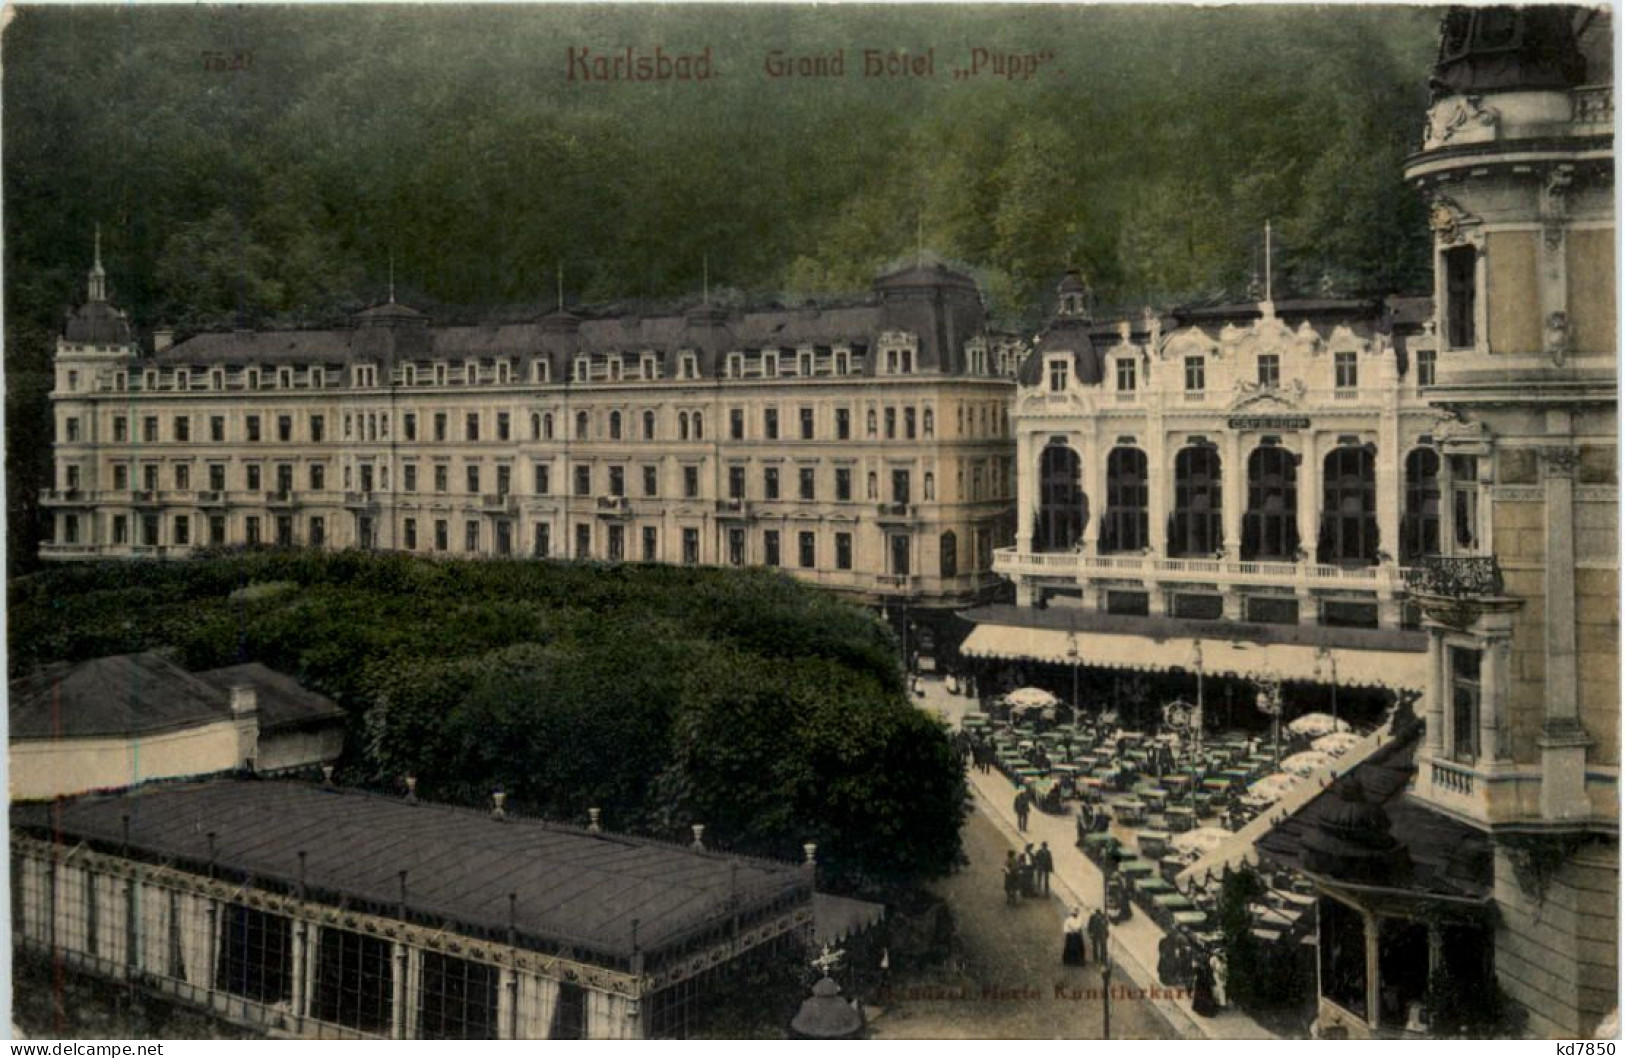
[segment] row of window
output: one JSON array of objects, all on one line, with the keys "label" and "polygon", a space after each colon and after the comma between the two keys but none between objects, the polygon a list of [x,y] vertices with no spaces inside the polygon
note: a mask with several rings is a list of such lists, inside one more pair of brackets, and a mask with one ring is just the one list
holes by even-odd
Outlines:
[{"label": "row of window", "polygon": [[[389,489],[388,468],[364,463],[343,468],[343,489],[370,492]],[[913,503],[911,470],[898,468],[891,471],[890,503]],[[817,467],[796,467],[797,499],[817,501]],[[783,498],[780,467],[763,467],[761,498],[772,502]],[[606,466],[607,495],[627,496],[627,468],[622,465]],[[728,499],[747,499],[746,467],[737,465],[728,467]],[[852,468],[837,466],[834,470],[835,499],[840,502],[853,500]],[[592,464],[576,464],[573,469],[574,495],[593,496]],[[274,491],[291,494],[296,488],[294,464],[279,464],[274,467]],[[533,465],[533,494],[543,496],[552,494],[552,465]],[[700,467],[693,465],[681,467],[684,499],[700,497]],[[255,492],[265,487],[264,466],[252,463],[243,465],[243,488]],[[643,497],[659,496],[659,468],[651,465],[640,466]],[[486,480],[480,464],[465,464],[464,481],[468,493],[481,494]],[[493,468],[495,492],[503,496],[513,491],[513,467],[500,464]],[[227,465],[207,464],[207,491],[227,491]],[[327,489],[326,464],[312,463],[306,467],[308,490],[318,492]],[[450,492],[451,466],[436,463],[430,467],[434,493]],[[172,467],[173,489],[183,492],[193,489],[191,464],[177,464]],[[142,465],[141,488],[153,493],[161,488],[159,464]],[[403,493],[417,493],[420,485],[419,467],[410,463],[401,468]],[[130,465],[119,463],[112,467],[114,491],[131,489]],[[79,465],[66,464],[63,488],[73,491],[83,487]],[[936,500],[935,474],[928,471],[923,476],[923,501]],[[879,473],[870,471],[867,476],[867,500],[880,499]],[[974,467],[975,499],[981,498],[982,466]]]},{"label": "row of window", "polygon": [[[934,408],[909,406],[866,409],[866,437],[891,440],[935,437]],[[280,443],[294,442],[295,418],[290,414],[249,414],[243,417],[242,442],[260,443],[270,436]],[[502,442],[515,441],[513,414],[506,411],[494,412],[493,433],[484,434],[487,412],[464,412],[460,441],[477,442],[486,439]],[[443,411],[424,414],[427,437],[420,437],[419,412],[404,412],[401,418],[403,441],[450,441],[452,414]],[[343,414],[342,435],[344,440],[389,440],[391,416],[386,413]],[[970,423],[974,434],[979,410],[983,434],[1008,430],[1008,412],[999,417],[997,406],[971,406]],[[678,440],[704,440],[704,412],[683,410],[677,413]],[[612,410],[603,416],[603,437],[613,441],[632,439],[633,425],[622,411]],[[790,439],[789,431],[782,429],[779,408],[761,408],[760,438],[767,440]],[[557,434],[553,412],[530,413],[530,440],[554,440]],[[816,408],[804,406],[796,410],[795,437],[812,441],[818,437]],[[193,439],[192,416],[173,415],[168,440],[185,444]],[[328,438],[324,414],[309,414],[303,441],[320,444]],[[851,440],[853,433],[851,408],[834,408],[834,435],[836,440]],[[746,440],[748,435],[746,409],[729,409],[729,440]],[[640,440],[658,440],[657,412],[645,409],[637,419]],[[143,443],[160,443],[160,415],[140,417],[140,438]],[[227,418],[218,414],[207,418],[207,440],[212,443],[227,442]],[[573,437],[577,440],[593,439],[593,416],[586,410],[575,413]],[[123,443],[131,441],[130,416],[117,415],[112,418],[113,442]],[[84,439],[79,417],[64,418],[64,440],[74,444]],[[965,433],[966,406],[959,406],[960,433]]]},{"label": "row of window", "polygon": [[[1314,551],[1318,563],[1376,563],[1379,547],[1375,448],[1370,446],[1344,445],[1329,452],[1323,462],[1320,515]],[[1242,517],[1241,559],[1297,560],[1307,544],[1300,536],[1298,475],[1299,457],[1282,447],[1265,445],[1253,450],[1246,462],[1246,507]],[[1221,460],[1216,448],[1192,445],[1174,456],[1174,500],[1167,527],[1167,554],[1171,557],[1209,556],[1223,549]],[[1071,447],[1050,444],[1040,456],[1039,503],[1032,543],[1040,551],[1065,551],[1078,546],[1090,515],[1088,498],[1081,488],[1081,460]],[[1115,447],[1107,456],[1106,504],[1097,541],[1101,553],[1141,551],[1150,547],[1149,518],[1150,476],[1147,455],[1136,447]],[[1404,498],[1398,545],[1402,564],[1440,551],[1441,459],[1432,447],[1413,448],[1404,463]],[[1452,517],[1456,547],[1469,551],[1477,548],[1477,466],[1473,457],[1452,457]]]},{"label": "row of window", "polygon": [[[1334,353],[1334,386],[1341,391],[1355,391],[1359,385],[1359,367],[1357,353],[1345,351]],[[1206,356],[1194,355],[1183,358],[1184,392],[1189,393],[1203,393],[1207,390]],[[1281,383],[1280,355],[1271,353],[1258,355],[1256,359],[1256,381],[1259,387],[1267,389],[1279,388]],[[1132,392],[1138,389],[1140,377],[1136,359],[1121,357],[1114,361],[1115,388],[1119,392]],[[1437,352],[1429,347],[1416,350],[1417,364],[1417,385],[1430,386],[1434,384]],[[1068,359],[1054,359],[1048,364],[1048,381],[1050,392],[1062,392],[1069,386],[1071,366]]]}]

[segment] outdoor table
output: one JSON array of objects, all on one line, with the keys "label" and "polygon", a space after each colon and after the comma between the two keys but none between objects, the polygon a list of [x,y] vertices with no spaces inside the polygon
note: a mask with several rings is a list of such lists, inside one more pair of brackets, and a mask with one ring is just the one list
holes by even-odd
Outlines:
[{"label": "outdoor table", "polygon": [[1137,882],[1143,878],[1148,878],[1155,874],[1155,869],[1154,865],[1142,859],[1134,858],[1121,863],[1118,868],[1118,872],[1122,875]]},{"label": "outdoor table", "polygon": [[1274,929],[1259,927],[1254,927],[1250,931],[1254,937],[1266,943],[1273,943],[1281,939],[1283,935],[1282,931]]},{"label": "outdoor table", "polygon": [[1172,885],[1173,880],[1189,865],[1186,859],[1178,855],[1171,854],[1163,856],[1159,862],[1161,876]]},{"label": "outdoor table", "polygon": [[1180,927],[1188,931],[1194,931],[1200,929],[1208,923],[1208,913],[1192,910],[1190,911],[1176,911],[1172,916],[1175,923]]},{"label": "outdoor table", "polygon": [[1156,896],[1153,901],[1159,908],[1170,911],[1188,910],[1194,908],[1194,903],[1186,896],[1176,891]]},{"label": "outdoor table", "polygon": [[1228,769],[1220,772],[1219,777],[1227,780],[1233,785],[1246,785],[1250,776],[1248,772],[1237,769]]},{"label": "outdoor table", "polygon": [[1142,830],[1137,836],[1137,843],[1142,855],[1150,859],[1160,859],[1166,849],[1170,835],[1166,831]]},{"label": "outdoor table", "polygon": [[1098,802],[1104,798],[1104,785],[1102,779],[1091,776],[1082,779],[1079,788],[1082,795],[1087,801]]},{"label": "outdoor table", "polygon": [[1192,780],[1188,773],[1172,773],[1163,776],[1160,781],[1164,789],[1174,794],[1182,793],[1190,787]]},{"label": "outdoor table", "polygon": [[1182,805],[1171,805],[1164,810],[1165,825],[1169,833],[1184,833],[1194,828],[1194,812],[1190,807]]},{"label": "outdoor table", "polygon": [[1164,877],[1153,876],[1136,881],[1136,889],[1150,898],[1174,892],[1173,886]]},{"label": "outdoor table", "polygon": [[1111,847],[1110,855],[1113,860],[1120,865],[1125,862],[1137,859],[1138,857],[1135,851],[1119,843]]},{"label": "outdoor table", "polygon": [[1123,801],[1114,806],[1114,815],[1118,822],[1127,826],[1137,826],[1144,823],[1145,807],[1142,803],[1135,801]]},{"label": "outdoor table", "polygon": [[1312,895],[1276,890],[1275,894],[1282,900],[1284,904],[1294,906],[1297,911],[1304,911],[1316,904],[1316,898]]},{"label": "outdoor table", "polygon": [[1204,789],[1209,791],[1221,793],[1229,790],[1231,785],[1228,779],[1216,777],[1211,777],[1204,780],[1202,784]]},{"label": "outdoor table", "polygon": [[1153,787],[1143,791],[1138,791],[1140,796],[1150,807],[1154,811],[1161,812],[1168,799],[1167,791]]},{"label": "outdoor table", "polygon": [[1075,777],[1080,773],[1080,769],[1077,765],[1065,763],[1058,763],[1051,766],[1051,773],[1060,776],[1071,778]]},{"label": "outdoor table", "polygon": [[1028,766],[1018,767],[1014,769],[1016,778],[1024,783],[1030,780],[1036,780],[1044,776],[1045,773],[1039,769]]},{"label": "outdoor table", "polygon": [[1118,844],[1118,839],[1111,834],[1097,832],[1087,835],[1084,840],[1085,848],[1101,852],[1114,847]]}]

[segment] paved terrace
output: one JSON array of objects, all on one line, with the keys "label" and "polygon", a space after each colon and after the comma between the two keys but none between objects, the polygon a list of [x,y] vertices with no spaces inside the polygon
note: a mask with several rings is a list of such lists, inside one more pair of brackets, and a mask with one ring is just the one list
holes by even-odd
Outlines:
[{"label": "paved terrace", "polygon": [[[1051,890],[1063,901],[1092,908],[1102,905],[1104,880],[1098,868],[1076,846],[1075,823],[1070,815],[1052,816],[1037,810],[1030,812],[1027,833],[1017,831],[1014,810],[1015,787],[997,770],[984,775],[972,769],[967,774],[978,810],[992,820],[1014,848],[1048,841],[1056,867]],[[1111,935],[1113,960],[1119,972],[1117,981],[1126,975],[1129,984],[1143,989],[1162,988],[1156,977],[1157,953],[1165,932],[1139,908],[1127,922],[1113,926]],[[1211,1019],[1194,1014],[1188,998],[1159,998],[1148,1000],[1181,1037],[1196,1039],[1277,1039],[1275,1035],[1243,1013],[1230,1006]],[[971,699],[948,694],[941,679],[922,677],[921,686],[925,692],[922,707],[943,713],[956,728],[963,713],[975,707]]]}]

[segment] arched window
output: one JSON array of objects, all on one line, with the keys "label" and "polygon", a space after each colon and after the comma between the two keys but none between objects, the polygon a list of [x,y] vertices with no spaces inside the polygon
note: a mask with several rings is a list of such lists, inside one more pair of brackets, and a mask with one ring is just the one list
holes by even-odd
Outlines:
[{"label": "arched window", "polygon": [[576,430],[575,428],[576,439],[581,440],[587,439],[589,431],[589,416],[587,412],[583,411],[577,413],[576,418]]},{"label": "arched window", "polygon": [[610,412],[609,421],[609,435],[611,440],[620,440],[622,436],[622,416],[619,410]]},{"label": "arched window", "polygon": [[554,430],[553,415],[550,413],[545,413],[542,417],[542,439],[551,441],[554,437]]},{"label": "arched window", "polygon": [[646,440],[654,440],[656,435],[656,420],[655,413],[651,410],[645,410],[642,415],[643,429],[643,438]]},{"label": "arched window", "polygon": [[1440,529],[1439,513],[1441,494],[1438,477],[1441,463],[1437,451],[1423,446],[1414,450],[1407,456],[1405,467],[1405,507],[1401,526],[1400,561],[1406,565],[1424,556],[1438,554]]},{"label": "arched window", "polygon": [[1183,448],[1175,458],[1175,501],[1168,534],[1168,552],[1171,557],[1211,555],[1222,547],[1222,520],[1221,461],[1216,449],[1204,446]]},{"label": "arched window", "polygon": [[957,536],[951,529],[941,535],[939,543],[940,565],[940,575],[944,578],[951,578],[957,576]]},{"label": "arched window", "polygon": [[1149,546],[1148,525],[1148,462],[1145,453],[1137,448],[1122,447],[1112,450],[1108,457],[1106,506],[1099,544],[1101,553],[1141,551]]},{"label": "arched window", "polygon": [[1077,453],[1068,446],[1050,445],[1044,449],[1040,459],[1040,503],[1033,545],[1040,551],[1065,551],[1073,549],[1081,538],[1086,517],[1086,499],[1080,485],[1080,460]]},{"label": "arched window", "polygon": [[1241,559],[1293,559],[1299,547],[1297,469],[1298,459],[1287,449],[1272,446],[1258,448],[1248,457],[1248,505],[1244,515],[1241,548]]},{"label": "arched window", "polygon": [[1323,498],[1318,553],[1319,562],[1329,564],[1366,565],[1374,564],[1378,541],[1376,509],[1375,449],[1371,446],[1342,446],[1331,451],[1324,460]]},{"label": "arched window", "polygon": [[693,436],[695,440],[704,440],[703,419],[703,415],[699,412],[694,412],[692,420]]},{"label": "arched window", "polygon": [[679,431],[679,439],[685,441],[689,439],[690,433],[690,426],[689,417],[687,412],[680,412],[678,417]]},{"label": "arched window", "polygon": [[531,414],[531,432],[533,441],[541,440],[543,438],[542,427],[542,416],[538,413]]}]

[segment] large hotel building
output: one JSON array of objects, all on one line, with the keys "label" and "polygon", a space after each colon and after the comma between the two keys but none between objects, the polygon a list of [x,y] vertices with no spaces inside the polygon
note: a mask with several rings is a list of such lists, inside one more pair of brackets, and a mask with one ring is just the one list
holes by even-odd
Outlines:
[{"label": "large hotel building", "polygon": [[183,556],[211,546],[266,545],[378,548],[457,556],[519,556],[784,567],[802,579],[874,602],[901,601],[940,609],[977,600],[995,585],[992,552],[1007,540],[1014,479],[1008,414],[1018,343],[988,331],[978,287],[969,277],[926,262],[878,278],[870,299],[839,307],[737,311],[704,302],[678,315],[586,319],[561,309],[525,323],[447,326],[392,298],[328,329],[202,333],[178,341],[158,330],[149,351],[138,348],[126,317],[110,303],[98,251],[86,303],[70,315],[55,358],[55,488],[46,499],[54,523],[44,557]]}]

